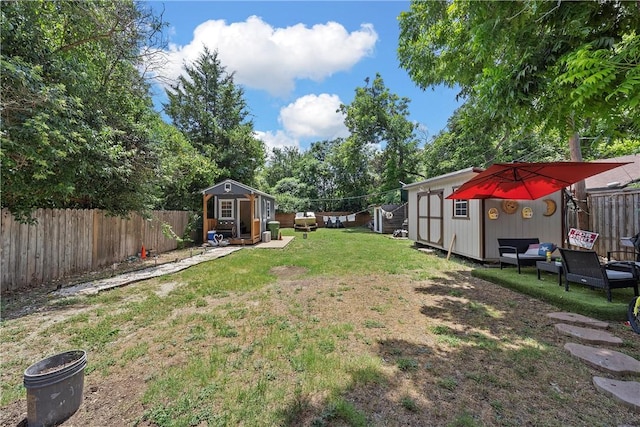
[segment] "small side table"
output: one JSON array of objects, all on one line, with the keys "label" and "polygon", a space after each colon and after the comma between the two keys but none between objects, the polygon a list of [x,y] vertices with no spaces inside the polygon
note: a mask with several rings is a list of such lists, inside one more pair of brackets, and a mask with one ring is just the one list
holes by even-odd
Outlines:
[{"label": "small side table", "polygon": [[[559,286],[562,286],[563,267],[562,264],[556,264],[555,261],[550,262],[542,261],[536,261],[537,277],[540,281],[540,272],[543,271],[554,273],[557,273],[558,277],[558,282]],[[565,291],[569,291],[568,287],[568,283],[569,282],[565,281]]]}]

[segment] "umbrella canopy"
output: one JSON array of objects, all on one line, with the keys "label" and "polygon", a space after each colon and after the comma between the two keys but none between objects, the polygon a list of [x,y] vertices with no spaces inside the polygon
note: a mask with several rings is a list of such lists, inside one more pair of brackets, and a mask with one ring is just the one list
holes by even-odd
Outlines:
[{"label": "umbrella canopy", "polygon": [[502,163],[494,164],[465,183],[450,195],[446,199],[479,199],[494,198],[503,199],[534,200],[545,196],[586,178],[628,163],[598,162],[549,162],[547,163]]}]

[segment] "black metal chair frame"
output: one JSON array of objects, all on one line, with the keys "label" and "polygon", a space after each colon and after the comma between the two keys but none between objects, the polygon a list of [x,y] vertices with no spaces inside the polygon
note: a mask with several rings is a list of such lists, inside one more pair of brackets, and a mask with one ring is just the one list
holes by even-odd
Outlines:
[{"label": "black metal chair frame", "polygon": [[[607,301],[611,302],[612,297],[611,290],[623,288],[633,288],[635,296],[639,295],[638,283],[640,279],[636,270],[626,270],[633,276],[630,278],[609,278],[607,275],[607,266],[601,264],[596,252],[588,250],[579,250],[565,249],[561,248],[560,251],[565,271],[565,280],[568,282],[579,283],[606,290],[607,296]],[[621,271],[616,268],[610,268],[613,270]]]}]

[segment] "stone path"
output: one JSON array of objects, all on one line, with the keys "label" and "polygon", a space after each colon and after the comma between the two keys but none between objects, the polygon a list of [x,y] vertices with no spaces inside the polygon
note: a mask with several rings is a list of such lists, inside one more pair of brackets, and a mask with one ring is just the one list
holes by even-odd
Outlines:
[{"label": "stone path", "polygon": [[569,323],[577,323],[585,326],[589,326],[598,328],[603,329],[607,329],[610,325],[606,322],[594,319],[579,314],[559,312],[560,313],[549,313],[547,316],[554,319]]},{"label": "stone path", "polygon": [[640,375],[640,362],[632,357],[622,353],[608,349],[594,347],[573,343],[566,343],[564,348],[574,356],[581,359],[586,363],[596,368],[617,374],[623,374]]},{"label": "stone path", "polygon": [[[640,362],[632,357],[614,350],[569,342],[563,347],[574,356],[580,359],[589,365],[613,375],[633,375],[640,376]],[[588,344],[599,345],[618,346],[622,345],[622,340],[607,331],[608,323],[582,316],[569,313],[551,313],[546,316],[566,323],[559,323],[554,325],[559,332],[578,339]],[[635,411],[640,413],[640,381],[629,381],[593,376],[594,387]],[[578,326],[567,323],[572,323],[582,325]]]},{"label": "stone path", "polygon": [[229,247],[208,249],[200,255],[196,255],[173,263],[169,263],[104,279],[82,283],[73,286],[62,288],[54,292],[54,295],[64,297],[78,295],[89,295],[96,294],[102,291],[127,285],[131,283],[148,279],[180,271],[196,264],[225,256],[243,248],[239,246],[227,246]]},{"label": "stone path", "polygon": [[595,344],[611,345],[616,346],[621,346],[624,342],[619,338],[609,332],[602,330],[598,330],[561,323],[555,325],[555,328],[562,333],[582,340],[588,342]]}]

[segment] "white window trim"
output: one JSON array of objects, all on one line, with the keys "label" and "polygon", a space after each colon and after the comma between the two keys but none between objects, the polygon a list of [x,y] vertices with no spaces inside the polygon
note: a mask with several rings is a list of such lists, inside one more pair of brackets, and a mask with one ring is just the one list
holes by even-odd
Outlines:
[{"label": "white window trim", "polygon": [[[465,219],[469,217],[469,201],[466,199],[454,199],[453,202],[453,217],[456,218],[465,218]],[[457,213],[457,205],[464,203],[465,209],[465,214],[461,215]]]},{"label": "white window trim", "polygon": [[266,215],[269,220],[271,217],[271,203],[268,199],[266,202]]},{"label": "white window trim", "polygon": [[[230,219],[234,219],[235,204],[235,200],[233,199],[219,199],[218,202],[218,212],[219,214],[218,219],[223,219],[221,220]],[[222,212],[223,212],[222,206],[223,202],[231,202],[231,216],[222,216]]]}]

